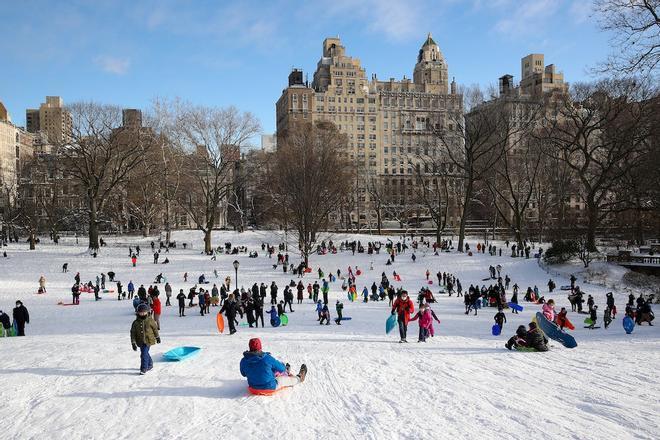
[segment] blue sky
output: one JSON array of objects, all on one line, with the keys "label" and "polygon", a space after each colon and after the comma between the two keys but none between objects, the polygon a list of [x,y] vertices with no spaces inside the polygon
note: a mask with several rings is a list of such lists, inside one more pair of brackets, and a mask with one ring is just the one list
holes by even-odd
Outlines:
[{"label": "blue sky", "polygon": [[292,67],[302,67],[311,79],[325,37],[339,35],[349,55],[360,58],[369,78],[373,72],[380,78],[411,76],[417,52],[430,30],[445,56],[451,74],[460,85],[493,84],[505,72],[520,78],[520,58],[530,53],[545,53],[546,64],[554,63],[569,82],[590,80],[587,68],[607,56],[609,37],[598,30],[587,0],[462,0],[408,1],[388,0],[228,1],[142,0],[49,1],[3,1],[0,10],[0,27],[4,32],[0,45],[0,96],[17,124],[24,124],[25,109],[38,106],[46,95],[61,95],[66,102],[89,100],[144,109],[154,97],[178,97],[200,104],[222,106],[233,104],[260,117],[265,133],[275,131],[275,105]]}]

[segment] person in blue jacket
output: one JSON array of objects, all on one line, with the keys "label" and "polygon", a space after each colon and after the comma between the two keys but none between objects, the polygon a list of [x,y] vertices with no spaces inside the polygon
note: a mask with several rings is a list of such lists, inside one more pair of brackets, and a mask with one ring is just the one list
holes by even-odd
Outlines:
[{"label": "person in blue jacket", "polygon": [[258,390],[273,390],[287,386],[294,386],[300,383],[304,382],[307,371],[306,365],[302,364],[298,375],[291,375],[289,371],[289,365],[285,364],[271,356],[270,353],[262,351],[262,345],[259,338],[253,338],[249,340],[249,351],[243,352],[243,358],[240,362],[240,372],[242,376],[247,378],[249,387]]}]

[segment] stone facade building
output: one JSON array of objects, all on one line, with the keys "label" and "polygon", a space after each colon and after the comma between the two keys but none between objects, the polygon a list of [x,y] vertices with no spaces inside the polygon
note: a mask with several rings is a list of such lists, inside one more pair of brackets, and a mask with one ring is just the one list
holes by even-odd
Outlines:
[{"label": "stone facade building", "polygon": [[18,179],[24,165],[33,156],[35,138],[32,134],[25,131],[24,129],[13,124],[9,114],[4,106],[0,101],[0,211],[4,211],[8,204],[12,202],[16,195]]},{"label": "stone facade building", "polygon": [[64,143],[69,139],[72,128],[72,118],[70,113],[64,106],[62,98],[58,96],[46,96],[46,102],[41,104],[39,109],[26,109],[26,128],[28,132],[35,133],[41,133],[44,140],[44,145],[60,145]]},{"label": "stone facade building", "polygon": [[[422,175],[432,176],[433,171],[422,167],[423,156],[434,157],[436,162],[441,161],[442,147],[433,133],[437,130],[454,130],[458,127],[450,121],[459,119],[463,112],[462,97],[457,91],[455,81],[449,82],[448,67],[440,48],[429,34],[419,50],[412,78],[381,80],[374,74],[369,79],[359,59],[348,55],[339,38],[326,38],[323,43],[322,53],[311,84],[303,80],[303,72],[296,68],[290,73],[288,84],[276,104],[277,133],[279,137],[296,121],[331,121],[349,138],[345,153],[355,169],[355,183],[347,211],[351,224],[359,227],[373,224],[376,217],[375,206],[383,206],[382,218],[408,219],[424,215],[424,208],[416,200],[418,178]],[[458,222],[456,211],[452,208],[448,223]],[[383,188],[379,196],[369,189],[375,185]],[[457,135],[455,148],[461,148],[461,138]],[[381,203],[375,203],[374,197],[382,197]]]}]

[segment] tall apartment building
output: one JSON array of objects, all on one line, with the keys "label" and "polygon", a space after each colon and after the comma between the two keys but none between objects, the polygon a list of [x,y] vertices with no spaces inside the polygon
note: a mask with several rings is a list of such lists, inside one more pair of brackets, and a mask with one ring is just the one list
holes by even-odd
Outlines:
[{"label": "tall apartment building", "polygon": [[[517,132],[515,127],[529,127],[532,131],[542,122],[543,118],[551,115],[545,106],[555,98],[568,92],[568,85],[564,80],[563,73],[557,71],[553,64],[544,66],[544,54],[531,54],[521,58],[521,79],[519,86],[515,84],[513,75],[507,74],[499,78],[499,96],[490,101],[483,103],[482,106],[501,105],[502,111],[506,112],[508,119],[511,123],[512,131],[508,139],[509,145],[509,154],[513,159],[513,163],[517,162],[516,155],[519,155],[521,164],[524,158],[519,154],[526,149],[520,148],[526,143],[520,136],[529,136],[528,132],[524,130]],[[535,225],[541,220],[540,216],[539,205],[547,194],[535,192],[525,213],[525,221],[529,224]],[[578,203],[574,195],[570,195],[570,206],[567,199],[566,204],[576,217],[584,206]],[[520,189],[521,194],[525,194],[528,187],[524,184],[512,185]],[[512,216],[513,211],[503,208]],[[473,116],[469,113],[467,119]]]},{"label": "tall apartment building", "polygon": [[[296,121],[331,121],[348,137],[347,156],[354,165],[357,177],[350,221],[363,225],[374,221],[373,205],[368,189],[370,181],[378,180],[385,189],[386,205],[391,209],[384,211],[384,217],[403,217],[419,216],[423,209],[415,202],[416,186],[415,171],[422,155],[440,157],[442,148],[433,131],[438,129],[457,130],[455,122],[462,114],[462,96],[457,93],[455,81],[449,83],[448,68],[440,48],[429,34],[419,50],[412,78],[379,80],[374,73],[369,80],[359,59],[348,55],[339,38],[326,38],[323,42],[322,53],[311,84],[303,80],[303,72],[296,68],[290,73],[288,84],[276,104],[277,136],[281,136]],[[461,147],[461,137],[456,136],[456,149]],[[457,217],[452,210],[451,222],[458,222]]]},{"label": "tall apartment building", "polygon": [[554,64],[544,65],[544,54],[530,54],[521,59],[521,78],[520,85],[521,93],[527,95],[541,95],[551,91],[555,91],[559,90],[565,92],[567,91],[568,87],[564,80],[563,72],[557,72]]},{"label": "tall apartment building", "polygon": [[65,142],[70,137],[72,128],[72,119],[71,115],[64,106],[62,98],[57,96],[46,96],[46,102],[41,104],[39,109],[26,109],[26,127],[28,132],[35,133],[41,133],[45,136],[44,143],[51,145],[59,145]]},{"label": "tall apartment building", "polygon": [[13,124],[9,115],[4,105],[0,101],[0,212],[4,212],[9,203],[11,203],[16,195],[18,179],[24,165],[33,155],[34,136],[23,129]]}]

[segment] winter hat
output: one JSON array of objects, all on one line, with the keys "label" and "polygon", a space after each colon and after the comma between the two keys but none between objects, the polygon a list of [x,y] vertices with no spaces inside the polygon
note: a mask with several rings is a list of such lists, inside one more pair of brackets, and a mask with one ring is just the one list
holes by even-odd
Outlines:
[{"label": "winter hat", "polygon": [[143,312],[148,313],[149,311],[149,307],[147,304],[143,303],[142,303],[138,305],[137,309],[137,313],[141,313]]},{"label": "winter hat", "polygon": [[537,324],[534,322],[530,322],[529,324],[529,328],[531,329],[535,329],[537,328]]},{"label": "winter hat", "polygon": [[259,338],[253,338],[249,340],[249,350],[252,351],[260,351],[262,350],[262,346],[261,342]]}]

